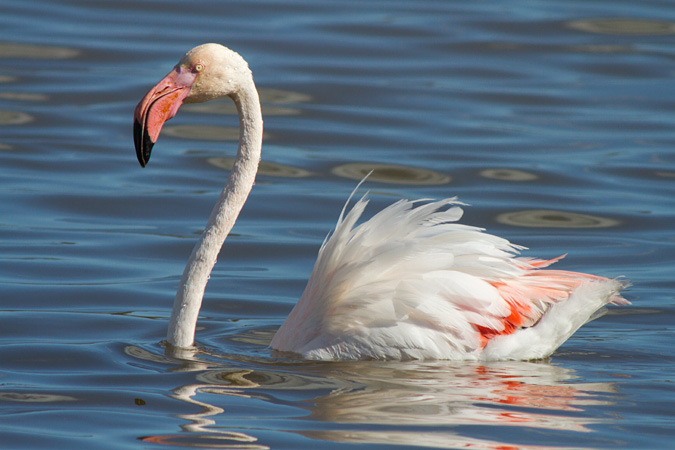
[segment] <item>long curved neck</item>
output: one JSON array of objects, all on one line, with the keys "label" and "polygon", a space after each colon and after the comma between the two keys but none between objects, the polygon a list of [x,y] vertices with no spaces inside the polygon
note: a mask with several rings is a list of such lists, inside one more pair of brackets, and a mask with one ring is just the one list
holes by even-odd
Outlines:
[{"label": "long curved neck", "polygon": [[167,335],[168,342],[177,347],[191,347],[194,342],[195,328],[206,285],[222,245],[233,226],[253,186],[261,154],[263,124],[258,94],[251,78],[237,93],[230,95],[236,105],[239,117],[239,146],[231,173],[219,198],[213,209],[206,227],[192,253],[183,273],[174,303]]}]

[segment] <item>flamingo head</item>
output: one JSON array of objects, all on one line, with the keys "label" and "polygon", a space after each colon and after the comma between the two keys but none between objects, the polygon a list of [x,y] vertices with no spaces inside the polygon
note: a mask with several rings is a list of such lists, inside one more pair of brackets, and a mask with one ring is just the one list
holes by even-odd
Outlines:
[{"label": "flamingo head", "polygon": [[175,116],[182,103],[196,103],[205,102],[225,95],[234,96],[239,90],[245,81],[251,79],[251,73],[245,60],[235,52],[219,44],[210,43],[198,46],[187,52],[170,73],[166,76],[146,94],[136,107],[134,115],[134,140],[138,161],[144,168],[150,157],[152,148],[157,140],[164,123]]}]

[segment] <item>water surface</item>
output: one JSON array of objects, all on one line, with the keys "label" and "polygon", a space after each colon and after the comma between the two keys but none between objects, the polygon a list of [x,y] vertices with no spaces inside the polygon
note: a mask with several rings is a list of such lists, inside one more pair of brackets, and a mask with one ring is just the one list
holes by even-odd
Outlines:
[{"label": "water surface", "polygon": [[[438,2],[285,2],[71,1],[7,0],[0,15],[0,415],[1,446],[19,449],[86,448],[354,448],[666,448],[673,440],[674,286],[675,102],[675,6],[665,1]],[[400,198],[440,198],[457,195],[470,205],[463,220],[533,249],[525,254],[549,258],[568,253],[560,268],[630,278],[632,307],[617,308],[581,329],[547,361],[480,364],[437,362],[377,363],[320,363],[291,360],[270,354],[266,345],[301,293],[319,246],[359,178],[373,168],[377,170],[364,186],[373,198],[367,215]],[[162,346],[174,292],[185,263],[227,175],[236,145],[236,117],[228,102],[186,107],[168,124],[145,170],[137,165],[131,136],[132,112],[139,99],[189,48],[204,42],[221,42],[248,59],[262,97],[265,132],[262,173],[209,281],[198,330],[199,352],[174,354]]]}]

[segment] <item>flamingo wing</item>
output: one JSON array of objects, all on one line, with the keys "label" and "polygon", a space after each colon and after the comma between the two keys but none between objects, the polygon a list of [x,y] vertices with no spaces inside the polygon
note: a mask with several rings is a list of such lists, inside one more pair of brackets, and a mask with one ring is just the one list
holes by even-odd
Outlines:
[{"label": "flamingo wing", "polygon": [[[297,353],[312,359],[495,359],[529,359],[543,357],[552,352],[607,302],[626,303],[617,293],[622,286],[619,281],[573,272],[541,269],[561,258],[546,261],[515,256],[524,248],[499,237],[484,233],[482,229],[457,223],[463,213],[460,202],[453,198],[430,202],[401,200],[379,212],[367,222],[356,225],[368,202],[364,195],[346,215],[342,213],[334,231],[323,244],[311,276],[303,295],[272,341],[271,346],[277,350]],[[505,337],[538,327],[553,305],[567,302],[572,294],[587,284],[594,284],[593,296],[598,299],[589,306],[572,325],[545,338],[545,344],[533,351],[527,341],[515,344]],[[566,323],[567,317],[560,316],[559,321]]]}]

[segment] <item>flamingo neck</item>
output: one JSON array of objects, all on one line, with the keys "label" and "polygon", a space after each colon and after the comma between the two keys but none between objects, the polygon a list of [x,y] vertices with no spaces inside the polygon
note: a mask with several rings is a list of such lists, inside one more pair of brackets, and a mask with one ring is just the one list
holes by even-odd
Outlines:
[{"label": "flamingo neck", "polygon": [[230,95],[237,108],[239,119],[239,146],[232,170],[225,187],[212,211],[208,222],[185,267],[175,299],[168,329],[167,341],[175,347],[189,347],[193,345],[196,325],[206,285],[220,250],[227,236],[231,230],[253,186],[258,167],[261,152],[263,123],[258,94],[251,77],[238,92]]}]

